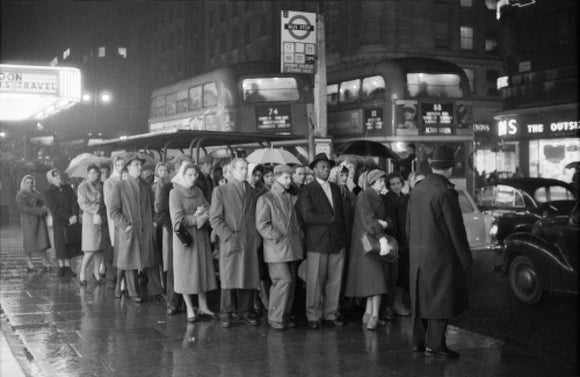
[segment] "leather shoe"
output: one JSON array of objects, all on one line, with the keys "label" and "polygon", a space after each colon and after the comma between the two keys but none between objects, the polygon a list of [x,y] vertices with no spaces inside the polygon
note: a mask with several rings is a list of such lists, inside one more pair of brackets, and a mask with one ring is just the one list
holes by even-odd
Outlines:
[{"label": "leather shoe", "polygon": [[452,358],[457,358],[461,355],[458,352],[450,350],[449,348],[445,347],[438,350],[434,350],[428,347],[426,347],[425,352],[426,355],[439,357]]},{"label": "leather shoe", "polygon": [[230,328],[232,325],[232,319],[230,314],[226,314],[220,317],[220,326],[223,328]]},{"label": "leather shoe", "polygon": [[320,321],[309,321],[308,324],[311,329],[318,329],[320,326]]},{"label": "leather shoe", "polygon": [[273,321],[269,321],[269,325],[274,329],[279,330],[283,330],[287,328],[284,323]]},{"label": "leather shoe", "polygon": [[248,314],[246,315],[242,315],[241,314],[240,319],[244,324],[252,326],[257,326],[258,324],[258,320],[254,317]]},{"label": "leather shoe", "polygon": [[166,311],[167,315],[174,315],[178,313],[178,312],[177,308],[173,307],[168,307]]},{"label": "leather shoe", "polygon": [[415,352],[424,352],[425,350],[425,346],[419,345],[413,345],[412,347],[412,351]]},{"label": "leather shoe", "polygon": [[339,316],[335,317],[337,318],[326,320],[326,322],[333,324],[336,328],[340,328],[344,327],[344,320]]}]

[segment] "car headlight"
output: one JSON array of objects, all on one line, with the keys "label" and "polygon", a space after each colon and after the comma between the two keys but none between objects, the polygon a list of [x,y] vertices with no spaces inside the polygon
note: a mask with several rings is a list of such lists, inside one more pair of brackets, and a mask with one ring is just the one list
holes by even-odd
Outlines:
[{"label": "car headlight", "polygon": [[498,225],[495,223],[491,225],[489,232],[489,236],[491,240],[496,240],[496,238],[498,231]]}]

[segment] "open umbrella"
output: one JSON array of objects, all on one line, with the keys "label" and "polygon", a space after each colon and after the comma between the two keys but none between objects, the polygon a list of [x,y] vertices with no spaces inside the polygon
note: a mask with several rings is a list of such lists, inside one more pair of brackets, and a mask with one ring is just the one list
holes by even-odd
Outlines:
[{"label": "open umbrella", "polygon": [[576,161],[568,163],[565,167],[567,169],[575,168],[580,166],[580,161]]},{"label": "open umbrella", "polygon": [[359,140],[351,143],[344,149],[343,154],[351,154],[363,156],[369,156],[389,158],[396,161],[400,159],[400,158],[396,153],[386,146],[380,143],[366,140]]},{"label": "open umbrella", "polygon": [[263,148],[256,150],[247,156],[246,160],[253,163],[260,164],[264,164],[268,163],[275,164],[300,164],[300,161],[293,155],[289,152],[285,150],[281,149],[269,148]]},{"label": "open umbrella", "polygon": [[75,177],[82,178],[86,178],[87,174],[87,168],[91,165],[96,165],[98,166],[102,164],[109,163],[110,161],[108,158],[94,155],[90,153],[82,153],[71,160],[65,172],[71,178]]}]

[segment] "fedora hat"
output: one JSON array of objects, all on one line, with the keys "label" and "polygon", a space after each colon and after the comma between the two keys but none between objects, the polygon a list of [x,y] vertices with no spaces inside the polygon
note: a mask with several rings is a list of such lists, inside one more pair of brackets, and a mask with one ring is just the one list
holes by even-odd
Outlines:
[{"label": "fedora hat", "polygon": [[145,159],[140,156],[137,152],[127,152],[123,157],[124,163],[125,161],[124,168],[126,168],[132,161],[136,160],[140,161],[142,165],[144,165],[146,161]]},{"label": "fedora hat", "polygon": [[456,163],[454,159],[455,155],[454,150],[449,146],[444,144],[436,147],[433,153],[433,156],[430,165],[432,169],[436,169],[440,170],[447,169],[456,165]]},{"label": "fedora hat", "polygon": [[334,167],[335,163],[336,164],[334,160],[330,160],[326,154],[324,153],[320,153],[316,155],[315,156],[313,160],[309,165],[310,169],[313,169],[316,164],[320,161],[324,161],[329,162],[331,167]]}]

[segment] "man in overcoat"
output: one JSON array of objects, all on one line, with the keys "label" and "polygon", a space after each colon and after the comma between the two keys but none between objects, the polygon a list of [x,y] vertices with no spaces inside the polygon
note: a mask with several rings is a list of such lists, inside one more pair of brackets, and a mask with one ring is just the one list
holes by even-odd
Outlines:
[{"label": "man in overcoat", "polygon": [[297,200],[296,196],[291,195],[289,191],[291,187],[293,169],[287,165],[279,165],[274,168],[275,180],[271,190],[258,198],[256,213],[256,227],[263,239],[264,260],[268,266],[269,273],[272,283],[270,290],[268,314],[268,320],[271,327],[281,330],[296,325],[290,319],[290,313],[294,297],[296,278],[296,266],[294,262],[303,258],[303,238],[295,206]]},{"label": "man in overcoat", "polygon": [[231,178],[227,184],[214,188],[210,207],[210,224],[219,237],[220,249],[219,268],[220,272],[221,292],[220,306],[221,316],[221,326],[225,328],[231,327],[234,313],[238,314],[241,320],[246,324],[254,326],[259,324],[251,311],[253,300],[253,291],[259,288],[260,277],[257,253],[260,237],[256,229],[256,221],[255,217],[257,196],[255,191],[246,180],[248,165],[244,159],[238,158],[231,161]]},{"label": "man in overcoat", "polygon": [[142,166],[145,161],[136,153],[128,153],[125,157],[125,167],[128,172],[127,178],[116,185],[110,199],[110,216],[114,222],[117,229],[117,236],[115,240],[119,253],[116,263],[117,268],[125,271],[125,277],[129,295],[135,302],[140,303],[143,299],[137,289],[137,272],[140,271],[146,274],[148,283],[147,293],[151,296],[158,296],[162,294],[158,267],[160,263],[160,256],[155,252],[153,237],[154,232],[153,219],[153,196],[151,186],[140,178]]},{"label": "man in overcoat", "polygon": [[455,358],[460,354],[447,348],[445,336],[448,319],[458,315],[468,309],[468,300],[465,273],[471,266],[473,262],[468,243],[464,224],[458,200],[458,195],[449,179],[455,165],[453,148],[442,144],[434,150],[431,166],[434,172],[428,176],[412,190],[409,201],[406,225],[410,249],[410,290],[412,305],[414,326],[413,333],[413,352],[423,352],[427,355]]},{"label": "man in overcoat", "polygon": [[121,181],[121,173],[125,164],[122,156],[114,156],[112,174],[107,178],[105,180],[103,184],[103,199],[107,214],[106,224],[107,223],[110,242],[113,252],[111,256],[109,252],[106,254],[104,259],[107,271],[106,273],[107,285],[115,287],[115,294],[117,297],[121,297],[121,281],[124,275],[115,268],[115,261],[118,256],[118,247],[115,243],[116,235],[117,231],[114,222],[111,217],[110,200],[113,193],[116,189],[116,187]]},{"label": "man in overcoat", "polygon": [[323,153],[316,155],[310,166],[316,176],[315,180],[303,187],[300,192],[298,205],[301,217],[303,219],[306,233],[306,313],[310,328],[315,329],[319,328],[323,319],[332,323],[337,327],[342,327],[344,323],[339,311],[339,300],[345,256],[345,249],[348,238],[347,232],[351,230],[349,216],[345,208],[340,189],[337,185],[328,181],[330,170],[334,163]]}]

